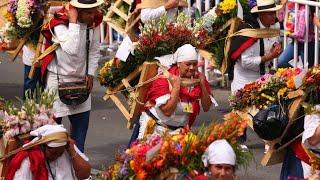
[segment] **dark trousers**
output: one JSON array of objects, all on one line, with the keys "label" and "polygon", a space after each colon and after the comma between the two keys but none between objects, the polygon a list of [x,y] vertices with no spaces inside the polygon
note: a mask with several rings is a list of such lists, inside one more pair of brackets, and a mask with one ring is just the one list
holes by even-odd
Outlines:
[{"label": "dark trousers", "polygon": [[[85,112],[71,115],[68,116],[69,119],[71,124],[71,138],[75,141],[78,148],[81,152],[84,152],[84,148],[86,136],[88,128],[89,123],[90,111]],[[62,122],[62,117],[58,118],[56,118],[56,122],[59,124],[63,123]]]},{"label": "dark trousers", "polygon": [[33,79],[30,79],[28,76],[31,69],[31,67],[32,66],[24,65],[24,77],[23,94],[23,98],[25,98],[25,93],[29,88],[32,91],[34,91],[38,83],[39,84],[40,82],[41,74],[41,70],[40,68],[36,68],[35,73]]},{"label": "dark trousers", "polygon": [[280,180],[287,180],[289,176],[290,177],[295,177],[297,180],[304,179],[303,169],[302,167],[301,160],[296,157],[293,151],[289,146],[287,149],[287,151],[283,163],[281,171]]}]

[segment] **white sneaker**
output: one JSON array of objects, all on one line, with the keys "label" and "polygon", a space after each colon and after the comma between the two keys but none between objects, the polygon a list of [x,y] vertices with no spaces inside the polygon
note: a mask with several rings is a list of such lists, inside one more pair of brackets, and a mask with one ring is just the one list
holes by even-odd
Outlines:
[{"label": "white sneaker", "polygon": [[242,150],[249,150],[249,149],[246,145],[242,144],[239,145]]}]

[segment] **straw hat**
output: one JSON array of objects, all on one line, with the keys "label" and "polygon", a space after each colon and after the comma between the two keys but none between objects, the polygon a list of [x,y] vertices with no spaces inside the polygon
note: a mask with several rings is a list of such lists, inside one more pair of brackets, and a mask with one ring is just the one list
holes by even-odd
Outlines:
[{"label": "straw hat", "polygon": [[251,9],[251,13],[266,12],[271,12],[276,11],[282,8],[282,5],[276,5],[274,0],[257,0],[257,6],[256,6]]},{"label": "straw hat", "polygon": [[79,8],[93,8],[99,6],[104,3],[104,0],[71,0],[70,3],[73,6]]}]

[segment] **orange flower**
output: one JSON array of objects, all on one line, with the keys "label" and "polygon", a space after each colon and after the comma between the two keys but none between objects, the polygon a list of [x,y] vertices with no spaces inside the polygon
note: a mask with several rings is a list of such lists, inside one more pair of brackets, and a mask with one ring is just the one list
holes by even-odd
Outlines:
[{"label": "orange flower", "polygon": [[148,179],[147,176],[147,172],[143,171],[145,170],[141,170],[139,171],[138,171],[136,175],[137,175],[137,180],[147,180]]}]

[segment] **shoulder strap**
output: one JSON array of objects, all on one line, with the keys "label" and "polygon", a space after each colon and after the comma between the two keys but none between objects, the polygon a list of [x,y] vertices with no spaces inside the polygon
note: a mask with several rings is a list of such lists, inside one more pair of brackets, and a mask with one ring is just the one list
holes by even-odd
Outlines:
[{"label": "shoulder strap", "polygon": [[88,27],[86,30],[86,74],[84,75],[88,75],[88,67],[89,55],[90,41],[90,36],[89,38],[90,33],[90,29]]},{"label": "shoulder strap", "polygon": [[[264,42],[263,38],[260,38],[260,55],[261,57],[264,56],[265,52],[264,51]],[[264,75],[265,73],[265,63],[260,63],[260,75]]]}]

